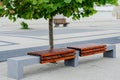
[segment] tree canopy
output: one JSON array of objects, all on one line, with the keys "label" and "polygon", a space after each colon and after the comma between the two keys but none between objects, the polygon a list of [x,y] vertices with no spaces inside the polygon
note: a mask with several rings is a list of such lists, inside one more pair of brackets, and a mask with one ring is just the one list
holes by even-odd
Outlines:
[{"label": "tree canopy", "polygon": [[71,17],[70,16],[74,19],[80,19],[80,17],[87,17],[97,12],[96,11],[94,8],[95,5],[99,6],[107,4],[117,5],[117,0],[1,0],[2,4],[1,6],[0,4],[0,16],[4,16],[9,18],[9,19],[14,21],[18,18],[29,19],[39,19],[44,17],[45,19],[49,19],[52,17],[50,16],[55,16],[57,14],[62,14],[67,17]]}]

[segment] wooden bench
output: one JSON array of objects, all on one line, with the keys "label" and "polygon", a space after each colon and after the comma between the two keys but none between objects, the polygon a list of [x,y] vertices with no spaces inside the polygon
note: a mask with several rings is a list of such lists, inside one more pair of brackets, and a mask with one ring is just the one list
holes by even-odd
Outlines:
[{"label": "wooden bench", "polygon": [[[71,49],[57,49],[51,50],[39,51],[27,53],[31,55],[26,56],[11,58],[8,59],[8,77],[17,79],[18,80],[22,78],[23,78],[23,70],[24,66],[26,66],[34,64],[43,63],[41,64],[46,63],[48,63],[57,61],[64,60],[64,64],[67,66],[77,66],[78,64],[78,60],[79,56],[85,56],[101,53],[103,53],[103,56],[106,57],[115,58],[116,56],[116,45],[109,44],[105,45],[97,44],[98,45],[94,44],[83,44],[85,45],[75,46],[71,46],[67,47]],[[75,52],[76,49],[76,54]]]},{"label": "wooden bench", "polygon": [[[80,56],[81,57],[88,56],[96,54],[98,54],[102,53],[104,57],[115,58],[116,58],[116,47],[117,46],[113,45],[109,44],[111,45],[107,44],[108,45],[100,44],[81,44],[83,45],[76,46],[72,46],[66,47],[70,49],[75,49],[76,51],[76,55],[78,53],[79,56],[76,56],[79,57]],[[78,63],[75,64],[78,65]]]},{"label": "wooden bench", "polygon": [[15,79],[19,79],[23,78],[23,67],[29,65],[40,63],[41,63],[41,64],[54,62],[64,60],[64,64],[67,66],[73,66],[73,67],[77,65],[74,63],[77,63],[76,56],[77,56],[74,49],[61,48],[59,49],[46,50],[40,51],[31,52],[27,53],[30,55],[26,56],[11,58],[9,58],[8,61],[8,77],[15,78]]},{"label": "wooden bench", "polygon": [[45,50],[33,52],[29,52],[28,55],[39,56],[40,56],[40,63],[42,64],[47,63],[54,62],[62,60],[66,60],[75,58],[75,53],[76,55],[75,50],[71,49],[63,48],[59,48],[61,49],[57,49]]},{"label": "wooden bench", "polygon": [[67,20],[64,18],[58,18],[54,19],[55,28],[56,27],[57,27],[61,24],[63,24],[64,27],[68,26],[66,25],[70,23],[65,21]]},{"label": "wooden bench", "polygon": [[115,58],[116,56],[116,46],[111,44],[105,44],[107,45],[101,44],[81,44],[83,45],[75,46],[70,46],[66,48],[73,49],[74,49],[78,51],[79,52],[79,56],[82,57],[96,54],[103,53],[104,57],[108,57]]},{"label": "wooden bench", "polygon": [[102,44],[82,44],[84,45],[76,46],[71,46],[66,48],[78,50],[79,51],[79,55],[82,57],[85,56],[89,56],[90,55],[102,53],[106,52],[106,45]]}]

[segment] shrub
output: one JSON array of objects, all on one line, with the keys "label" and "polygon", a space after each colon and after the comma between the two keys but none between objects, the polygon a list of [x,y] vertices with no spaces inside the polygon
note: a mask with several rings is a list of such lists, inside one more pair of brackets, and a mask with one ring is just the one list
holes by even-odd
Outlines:
[{"label": "shrub", "polygon": [[29,29],[28,24],[22,21],[20,24],[21,24],[22,28],[20,29]]}]

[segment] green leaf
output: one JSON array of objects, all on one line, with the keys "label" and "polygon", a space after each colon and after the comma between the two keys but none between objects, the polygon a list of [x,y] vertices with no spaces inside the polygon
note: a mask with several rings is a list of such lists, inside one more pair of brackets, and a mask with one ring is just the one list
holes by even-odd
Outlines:
[{"label": "green leaf", "polygon": [[38,0],[38,3],[41,3],[39,4],[44,3],[48,3],[50,1],[48,0]]},{"label": "green leaf", "polygon": [[44,0],[44,2],[48,3],[50,1],[48,0]]},{"label": "green leaf", "polygon": [[37,0],[33,0],[33,5],[36,5],[37,4]]},{"label": "green leaf", "polygon": [[65,3],[70,3],[72,1],[70,0],[64,0]]},{"label": "green leaf", "polygon": [[3,9],[2,5],[1,7],[0,5],[0,9]]},{"label": "green leaf", "polygon": [[38,0],[38,4],[39,2],[40,4],[44,2],[44,0]]},{"label": "green leaf", "polygon": [[76,0],[76,2],[82,3],[83,0]]},{"label": "green leaf", "polygon": [[12,16],[11,15],[8,17],[11,21],[12,20]]}]

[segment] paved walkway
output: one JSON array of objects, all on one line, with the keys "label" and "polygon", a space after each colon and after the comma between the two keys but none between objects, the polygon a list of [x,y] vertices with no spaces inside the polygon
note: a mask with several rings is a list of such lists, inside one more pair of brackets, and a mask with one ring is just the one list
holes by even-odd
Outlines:
[{"label": "paved walkway", "polygon": [[[43,46],[47,46],[49,44],[49,40],[48,35],[41,36],[37,36],[21,35],[13,35],[10,34],[6,35],[0,35],[1,46],[1,50],[0,51],[12,50],[14,49],[27,48],[32,47]],[[104,30],[106,31],[102,30],[104,31],[95,31],[85,32],[75,33],[59,34],[54,35],[54,43],[55,45],[58,44],[70,43],[74,42],[78,42],[88,40],[98,39],[105,38],[120,36],[120,31],[118,30],[106,30],[108,31]]]},{"label": "paved walkway", "polygon": [[[120,67],[119,63],[120,59],[120,55],[118,53],[118,58],[114,59],[106,58],[102,58],[102,55],[90,56],[91,57],[82,58],[79,60],[80,64],[79,66],[75,68],[69,67],[65,67],[63,64],[63,62],[59,62],[58,64],[54,64],[36,65],[30,66],[25,68],[25,77],[23,80],[70,80],[115,80],[119,80],[120,79],[119,74],[120,73],[119,68]],[[100,13],[101,14],[100,16],[96,15],[90,18],[83,19],[80,21],[71,21],[71,19],[66,19],[71,23],[67,26],[69,27],[62,27],[54,28],[54,41],[55,45],[60,45],[56,47],[60,47],[62,43],[63,44],[77,44],[80,42],[88,40],[101,39],[110,38],[111,41],[108,42],[112,43],[113,39],[117,39],[118,40],[114,40],[118,45],[120,37],[120,22],[110,15],[110,13],[105,13],[107,14],[106,16]],[[10,22],[5,23],[3,20],[3,24],[0,25],[1,29],[0,30],[0,54],[4,52],[9,52],[12,50],[14,51],[19,49],[23,49],[35,47],[38,47],[47,46],[42,49],[44,49],[48,48],[48,33],[47,20],[45,23],[41,22],[41,23],[33,21],[32,23],[28,21],[29,24],[33,24],[29,27],[33,28],[29,30],[22,30],[18,29],[21,27],[18,24],[19,20],[16,24],[8,23]],[[13,80],[7,78],[7,69],[6,71],[7,66],[6,62],[1,62],[0,65],[0,80]],[[41,19],[40,21],[46,21],[42,19]],[[111,65],[114,65],[112,68]]]}]

